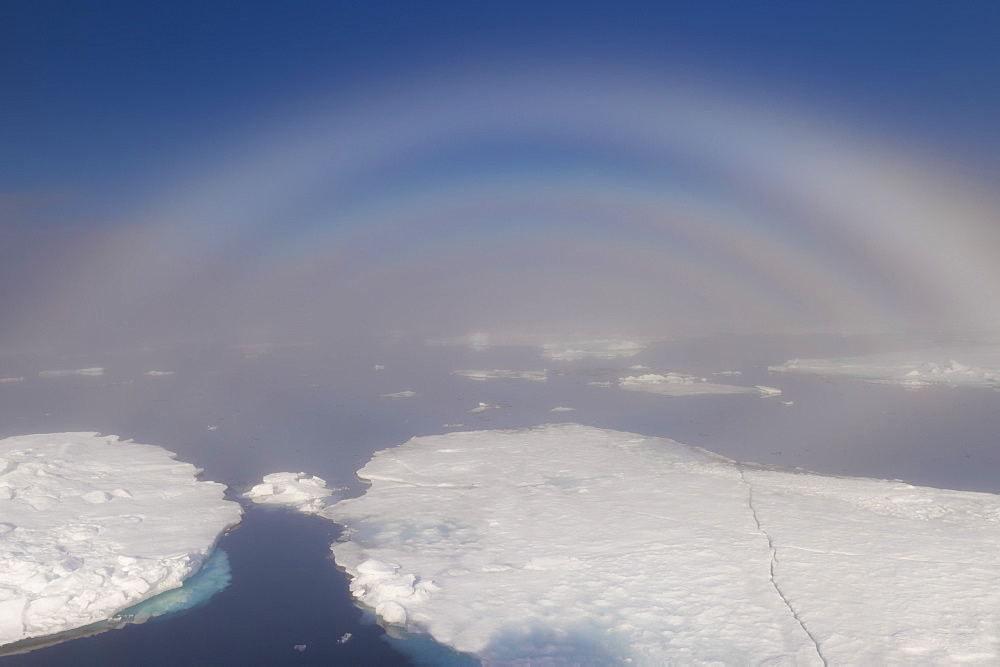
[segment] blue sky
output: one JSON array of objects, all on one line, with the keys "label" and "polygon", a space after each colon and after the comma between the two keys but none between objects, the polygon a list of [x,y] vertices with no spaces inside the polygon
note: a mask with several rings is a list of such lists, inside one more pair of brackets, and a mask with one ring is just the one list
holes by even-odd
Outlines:
[{"label": "blue sky", "polygon": [[[361,169],[331,168],[347,115],[385,117],[387,136],[405,122],[407,104],[423,104],[426,127],[439,115],[418,92],[444,91],[441,108],[469,103],[456,84],[433,84],[436,75],[475,84],[480,70],[516,79],[544,68],[557,87],[562,69],[579,83],[588,70],[654,78],[662,73],[712,85],[735,99],[753,98],[756,110],[789,106],[861,125],[880,141],[917,144],[922,152],[940,153],[944,171],[974,174],[979,183],[994,183],[1000,166],[1000,6],[990,2],[289,2],[60,2],[8,1],[0,11],[0,59],[5,94],[0,131],[4,155],[0,212],[9,231],[0,279],[19,288],[4,303],[23,316],[21,332],[58,322],[58,313],[37,320],[38,303],[55,304],[60,296],[97,307],[109,276],[99,276],[71,296],[59,292],[60,278],[33,276],[46,261],[65,259],[77,247],[118,248],[123,234],[101,239],[93,229],[135,230],[145,225],[203,230],[192,244],[228,261],[297,239],[316,242],[314,231],[368,225],[369,213],[343,223],[333,215],[440,192],[466,197],[477,173],[488,184],[573,177],[600,185],[565,187],[567,197],[583,188],[662,182],[675,191],[702,168],[688,155],[647,155],[630,139],[587,131],[583,111],[575,134],[526,114],[523,125],[469,127],[453,137],[439,135]],[[195,182],[270,160],[271,177],[258,165],[251,191],[288,173],[317,175],[310,188],[288,187],[248,214],[234,201],[239,189],[192,195]],[[281,153],[278,137],[328,116],[337,129],[313,130],[316,146],[329,139],[331,155],[305,158],[311,138],[295,137],[301,148]],[[489,237],[539,216],[528,206],[520,223],[486,213],[471,225]],[[765,187],[755,195],[764,215],[793,216],[788,201],[773,211]],[[729,176],[718,177],[719,199],[739,203]],[[164,215],[163,201],[200,201]],[[547,242],[573,222],[552,219]],[[105,262],[112,256],[95,249],[81,265]],[[406,219],[412,212],[404,201],[392,215]],[[246,219],[227,219],[225,200]],[[821,237],[808,252],[823,253]],[[622,119],[632,102],[622,98]],[[603,234],[618,224],[608,218]],[[885,284],[868,290],[892,292]]]}]

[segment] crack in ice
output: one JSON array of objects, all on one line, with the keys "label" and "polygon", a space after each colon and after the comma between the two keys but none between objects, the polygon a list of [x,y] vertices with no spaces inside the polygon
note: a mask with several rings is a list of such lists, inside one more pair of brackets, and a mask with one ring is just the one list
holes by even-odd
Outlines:
[{"label": "crack in ice", "polygon": [[775,578],[775,567],[777,563],[776,549],[770,535],[763,528],[758,516],[753,494],[753,486],[745,474],[744,468],[740,464],[738,468],[740,476],[747,489],[747,505],[750,510],[758,531],[766,538],[771,557],[769,567],[769,578],[772,586],[803,631],[813,643],[817,654],[825,667],[829,664],[821,649],[819,642],[805,624],[779,586]]}]

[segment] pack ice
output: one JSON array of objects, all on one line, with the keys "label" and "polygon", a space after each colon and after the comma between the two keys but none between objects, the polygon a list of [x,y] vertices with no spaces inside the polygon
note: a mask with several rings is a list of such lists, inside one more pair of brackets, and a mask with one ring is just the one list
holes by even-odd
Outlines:
[{"label": "pack ice", "polygon": [[916,487],[898,481],[831,477],[742,463],[670,440],[564,423],[521,430],[465,432],[415,438],[398,447],[378,452],[358,474],[372,485],[363,497],[340,501],[321,514],[347,527],[344,539],[331,546],[337,562],[350,574],[352,594],[387,622],[430,634],[437,641],[490,662],[546,661],[552,663],[884,664],[997,663],[1000,651],[1000,496]]},{"label": "pack ice", "polygon": [[918,388],[936,385],[1000,388],[1000,347],[990,346],[975,348],[945,348],[864,356],[826,359],[792,359],[782,364],[768,367],[770,372],[792,372],[855,377],[870,382],[894,384],[909,388]]},{"label": "pack ice", "polygon": [[208,558],[222,532],[240,522],[240,505],[223,499],[224,485],[197,480],[200,471],[192,465],[176,461],[173,453],[159,447],[119,441],[118,437],[84,432],[19,436],[0,440],[0,645],[70,630],[110,618],[124,609],[178,586]]}]

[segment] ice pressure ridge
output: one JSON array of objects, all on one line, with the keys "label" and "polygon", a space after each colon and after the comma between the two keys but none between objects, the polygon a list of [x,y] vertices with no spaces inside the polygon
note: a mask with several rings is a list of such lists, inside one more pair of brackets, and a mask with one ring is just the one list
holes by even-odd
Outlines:
[{"label": "ice pressure ridge", "polygon": [[763,664],[995,663],[1000,656],[1000,496],[916,487],[898,481],[832,477],[745,464],[670,440],[564,423],[520,430],[464,432],[415,438],[398,447],[378,452],[358,475],[372,484],[365,496],[341,501],[320,514],[347,527],[345,538],[332,546],[336,561],[350,574],[352,594],[388,622],[431,634],[437,641],[491,662],[543,659],[559,662]]},{"label": "ice pressure ridge", "polygon": [[175,460],[173,453],[159,447],[119,441],[118,437],[86,432],[31,435],[0,439],[0,645],[63,632],[111,618],[129,607],[177,587],[202,566],[223,532],[240,521],[240,505],[223,499],[224,485],[197,480],[198,468]]}]

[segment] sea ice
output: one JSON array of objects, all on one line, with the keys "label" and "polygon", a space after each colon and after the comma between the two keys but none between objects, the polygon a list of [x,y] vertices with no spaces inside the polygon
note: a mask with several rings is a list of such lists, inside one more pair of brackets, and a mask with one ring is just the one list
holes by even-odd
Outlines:
[{"label": "sea ice", "polygon": [[105,374],[105,369],[102,367],[90,367],[76,370],[61,370],[41,371],[38,376],[45,378],[52,377],[85,376],[101,376]]},{"label": "sea ice", "polygon": [[175,373],[172,371],[165,371],[151,370],[144,373],[145,376],[156,377],[173,375]]},{"label": "sea ice", "polygon": [[416,392],[411,390],[405,390],[403,391],[381,395],[382,398],[408,398],[416,396]]},{"label": "sea ice", "polygon": [[547,381],[547,371],[543,370],[533,371],[518,371],[494,369],[496,370],[457,370],[452,372],[452,374],[476,380],[482,380],[502,378],[513,379],[522,379],[536,381]]},{"label": "sea ice", "polygon": [[467,411],[467,413],[472,414],[476,414],[485,412],[492,409],[498,409],[502,406],[498,405],[493,405],[488,403],[482,402],[478,402],[477,406]]},{"label": "sea ice", "polygon": [[350,576],[353,596],[388,622],[430,634],[437,641],[490,662],[556,661],[561,663],[890,664],[996,663],[1000,658],[1000,496],[915,487],[898,481],[831,477],[741,463],[670,440],[564,423],[520,430],[465,432],[415,438],[398,447],[378,452],[358,474],[372,485],[364,496],[330,505],[321,515],[346,526],[345,537],[331,547],[337,562]]},{"label": "sea ice", "polygon": [[24,377],[4,377],[0,379],[0,384],[20,382],[24,381]]},{"label": "sea ice", "polygon": [[639,391],[677,397],[682,396],[714,394],[745,394],[764,393],[762,389],[756,388],[714,383],[710,383],[706,379],[695,376],[677,373],[649,374],[623,377],[619,381],[619,388],[624,390]]},{"label": "sea ice", "polygon": [[770,372],[793,372],[856,377],[871,382],[894,384],[909,388],[919,388],[934,385],[990,387],[1000,389],[1000,350],[994,347],[984,348],[963,348],[937,349],[846,358],[820,359],[792,359],[782,364],[768,367]]},{"label": "sea ice", "polygon": [[607,359],[619,357],[631,357],[646,349],[648,344],[631,340],[609,339],[599,339],[595,340],[589,340],[543,343],[541,355],[548,360],[570,361],[588,358],[596,358]]},{"label": "sea ice", "polygon": [[243,496],[258,504],[271,504],[291,506],[304,513],[316,513],[323,509],[334,491],[326,487],[326,481],[319,477],[307,475],[303,473],[278,472],[264,476],[261,484],[256,485]]},{"label": "sea ice", "polygon": [[0,645],[62,632],[111,618],[125,609],[165,591],[179,587],[186,578],[199,570],[223,532],[240,521],[240,505],[223,499],[224,485],[197,480],[198,468],[175,460],[173,453],[159,447],[118,441],[117,436],[101,436],[95,433],[60,433],[12,437],[0,441]]}]

